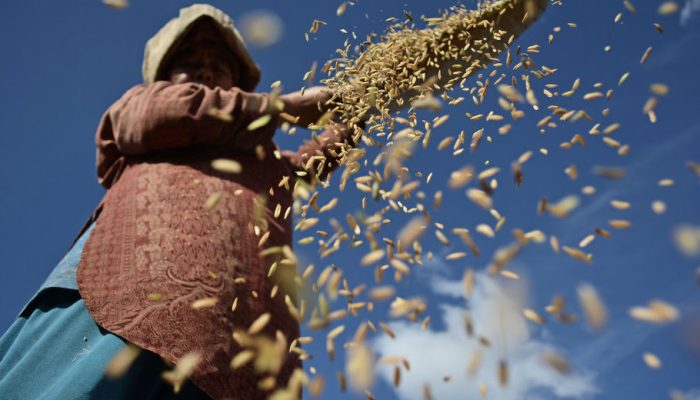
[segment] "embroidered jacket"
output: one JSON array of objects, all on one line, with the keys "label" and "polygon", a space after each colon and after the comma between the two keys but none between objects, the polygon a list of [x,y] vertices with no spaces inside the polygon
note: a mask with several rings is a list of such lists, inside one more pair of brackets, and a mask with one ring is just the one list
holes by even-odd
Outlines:
[{"label": "embroidered jacket", "polygon": [[[190,352],[198,352],[203,358],[191,380],[213,398],[257,399],[265,396],[256,386],[260,379],[250,365],[233,371],[229,362],[240,349],[231,336],[234,329],[246,329],[261,313],[270,312],[272,317],[264,332],[273,339],[279,329],[289,343],[299,335],[298,323],[289,313],[284,301],[285,293],[294,298],[292,266],[279,267],[276,274],[268,278],[269,262],[260,257],[261,249],[292,244],[291,216],[285,218],[284,210],[292,205],[291,191],[298,174],[305,166],[326,163],[322,177],[337,165],[336,144],[348,139],[347,134],[328,131],[302,145],[297,152],[278,152],[272,138],[279,120],[273,111],[271,123],[253,131],[245,129],[251,122],[270,112],[268,95],[245,92],[237,88],[229,90],[211,89],[199,84],[176,84],[161,81],[132,88],[104,114],[96,135],[98,180],[108,190],[89,222],[97,220],[81,256],[77,278],[80,292],[90,313],[102,327],[173,362]],[[235,159],[243,168],[238,174],[220,172],[211,167],[212,159]],[[294,368],[300,366],[299,359],[289,354],[278,377],[279,385],[284,385]],[[207,114],[212,107],[231,114],[233,122],[225,122]],[[217,298],[215,306],[196,309],[191,304],[202,298]],[[262,248],[258,246],[261,233],[269,230],[270,236]],[[221,197],[212,208],[204,207],[214,193]],[[270,295],[274,284],[283,289],[273,299]],[[273,212],[279,203],[283,211],[276,219]],[[279,185],[286,176],[290,185]],[[230,311],[237,297],[237,310]],[[263,151],[251,151],[260,144]]]}]

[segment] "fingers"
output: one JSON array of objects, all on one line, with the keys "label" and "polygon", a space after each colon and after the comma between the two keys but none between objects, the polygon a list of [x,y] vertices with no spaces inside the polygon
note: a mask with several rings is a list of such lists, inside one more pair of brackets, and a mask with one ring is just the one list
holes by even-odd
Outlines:
[{"label": "fingers", "polygon": [[321,109],[325,108],[327,103],[334,93],[329,89],[321,87],[314,87],[310,90],[306,90],[302,96],[302,98],[306,97],[306,100],[309,104]]},{"label": "fingers", "polygon": [[303,94],[299,91],[294,92],[280,96],[280,100],[285,104],[284,112],[298,118],[299,116],[298,125],[306,127],[310,124],[315,122],[326,112],[328,107],[326,103],[332,98],[334,92],[330,89],[324,86],[314,86],[304,90]]}]

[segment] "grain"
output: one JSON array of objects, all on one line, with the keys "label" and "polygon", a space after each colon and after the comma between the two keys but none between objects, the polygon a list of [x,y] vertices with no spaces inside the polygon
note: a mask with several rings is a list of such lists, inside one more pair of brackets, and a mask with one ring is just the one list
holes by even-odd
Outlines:
[{"label": "grain", "polygon": [[129,4],[127,0],[102,0],[102,3],[107,6],[114,9],[123,10],[129,7]]},{"label": "grain", "polygon": [[242,166],[238,161],[227,159],[216,159],[212,161],[211,166],[214,169],[226,173],[235,174],[239,174],[242,170]]},{"label": "grain", "polygon": [[580,304],[583,310],[589,325],[590,326],[595,329],[601,329],[605,324],[607,320],[607,311],[596,289],[591,284],[583,284],[579,286],[577,290]]},{"label": "grain", "polygon": [[661,368],[662,364],[661,360],[654,354],[649,352],[645,352],[642,357],[644,362],[649,368],[653,369],[657,369]]},{"label": "grain", "polygon": [[105,368],[105,376],[110,379],[119,378],[125,374],[139,355],[141,351],[139,347],[131,343],[128,343],[118,351],[112,358]]},{"label": "grain", "polygon": [[271,313],[264,313],[258,317],[255,321],[253,321],[248,329],[248,334],[253,335],[260,333],[267,325],[270,321],[271,317]]},{"label": "grain", "polygon": [[210,297],[208,298],[198,299],[191,304],[192,309],[199,309],[208,308],[212,307],[218,303],[218,298],[214,297]]},{"label": "grain", "polygon": [[182,387],[189,377],[194,371],[201,361],[201,357],[198,353],[192,352],[186,354],[179,359],[174,369],[170,371],[162,372],[161,378],[172,385],[176,394],[179,393]]},{"label": "grain", "polygon": [[259,129],[269,124],[272,119],[272,117],[269,113],[260,117],[249,123],[249,124],[246,129],[249,131],[253,131],[257,129]]},{"label": "grain", "polygon": [[665,16],[677,13],[679,10],[679,8],[678,4],[674,1],[665,1],[660,5],[658,9],[658,13],[663,16]]}]

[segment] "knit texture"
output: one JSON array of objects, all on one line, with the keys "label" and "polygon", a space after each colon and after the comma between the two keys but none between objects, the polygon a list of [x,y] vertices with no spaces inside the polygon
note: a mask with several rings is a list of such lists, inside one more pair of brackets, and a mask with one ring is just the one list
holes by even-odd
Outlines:
[{"label": "knit texture", "polygon": [[[293,285],[280,279],[292,280],[288,266],[279,266],[280,273],[267,277],[271,261],[260,256],[260,251],[272,246],[292,245],[292,221],[282,213],[275,219],[273,211],[279,203],[283,211],[292,205],[291,191],[278,183],[286,176],[292,189],[297,171],[313,156],[332,155],[327,148],[345,136],[327,132],[321,135],[322,140],[303,143],[299,151],[280,156],[271,138],[277,123],[276,118],[259,132],[242,131],[249,121],[267,112],[266,96],[236,91],[211,90],[199,85],[172,85],[159,82],[133,89],[106,113],[97,134],[99,179],[109,189],[101,203],[101,211],[82,255],[78,269],[78,286],[88,311],[102,327],[144,348],[175,362],[190,351],[200,353],[202,360],[192,378],[193,382],[214,399],[259,399],[267,396],[256,387],[261,377],[249,366],[234,370],[230,369],[230,361],[240,349],[231,336],[234,329],[246,329],[261,313],[270,312],[272,317],[264,332],[273,340],[278,329],[285,335],[288,343],[299,336],[298,323],[289,313],[284,302],[285,293],[294,298]],[[229,174],[212,169],[211,161],[217,158],[235,159],[243,166],[241,174]],[[234,123],[227,125],[200,111],[213,105],[232,113]],[[278,385],[283,386],[300,361],[290,353],[278,377]],[[191,308],[193,301],[209,297],[218,298],[215,306],[198,309]],[[251,147],[251,134],[264,149],[264,158],[242,149]],[[204,205],[213,193],[221,193],[218,203],[209,210]],[[269,241],[259,248],[260,232],[270,231]],[[270,298],[271,289],[276,284],[285,289]],[[329,171],[338,164],[329,156],[325,170]],[[239,304],[233,313],[230,307],[237,296]],[[243,283],[233,281],[244,277]]]}]

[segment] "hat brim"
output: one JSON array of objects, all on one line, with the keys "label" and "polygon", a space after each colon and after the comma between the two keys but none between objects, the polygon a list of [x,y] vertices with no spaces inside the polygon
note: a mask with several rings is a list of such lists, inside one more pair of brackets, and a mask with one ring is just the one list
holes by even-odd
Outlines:
[{"label": "hat brim", "polygon": [[223,41],[231,51],[235,60],[240,61],[236,64],[240,73],[240,78],[236,85],[246,91],[253,91],[260,80],[260,70],[251,57],[240,34],[235,28],[231,19],[221,11],[209,5],[197,4],[181,10],[179,17],[171,20],[154,36],[149,40],[146,46],[142,71],[144,82],[149,83],[160,79],[168,62],[182,44],[184,39],[194,26],[203,19],[207,18],[213,21]]}]

